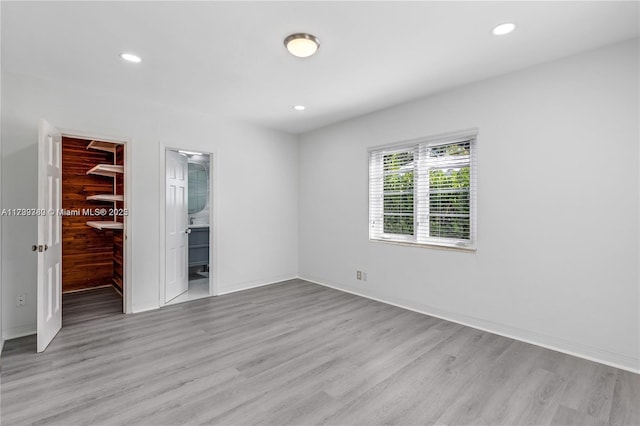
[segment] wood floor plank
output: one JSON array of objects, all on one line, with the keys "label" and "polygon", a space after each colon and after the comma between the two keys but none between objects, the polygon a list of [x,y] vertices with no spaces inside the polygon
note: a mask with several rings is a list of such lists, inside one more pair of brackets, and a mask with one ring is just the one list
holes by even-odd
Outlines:
[{"label": "wood floor plank", "polygon": [[504,412],[504,403],[522,380],[535,370],[535,360],[545,352],[541,349],[519,342],[515,342],[491,364],[486,365],[486,369],[467,387],[451,405],[447,407],[440,418],[436,419],[437,423],[452,424],[472,424],[482,417],[491,417],[495,420],[499,420]]},{"label": "wood floor plank", "polygon": [[611,413],[609,421],[611,426],[628,425],[640,425],[640,380],[638,380],[638,375],[627,371],[618,370],[616,383],[612,400]]},{"label": "wood floor plank", "polygon": [[410,410],[402,419],[405,424],[434,424],[448,408],[452,406],[474,383],[479,382],[483,378],[485,372],[515,343],[509,339],[475,330],[465,329],[465,331],[470,331],[470,337],[467,341],[466,352],[459,351],[455,360],[448,368],[432,378],[433,385],[428,389],[429,397],[422,400]]},{"label": "wood floor plank", "polygon": [[561,376],[542,369],[537,369],[524,381],[520,385],[510,397],[507,401],[503,416],[499,423],[494,423],[506,426],[515,425],[546,425],[550,424],[560,405],[560,399],[566,385],[566,380]]},{"label": "wood floor plank", "polygon": [[298,398],[295,402],[289,403],[280,411],[270,416],[273,420],[274,424],[295,426],[296,425],[310,425],[317,424],[330,413],[336,411],[343,403],[338,399],[331,397],[323,391],[310,394],[305,397]]},{"label": "wood floor plank", "polygon": [[640,426],[640,379],[638,375],[313,284],[298,279],[223,296],[193,301],[142,314],[124,315],[115,313],[119,302],[105,291],[64,298],[64,327],[44,354],[36,354],[34,335],[5,342],[0,373],[0,423],[10,425],[194,425],[198,424],[271,425],[383,425],[456,425],[503,424]]},{"label": "wood floor plank", "polygon": [[574,409],[561,405],[558,409],[552,421],[552,424],[566,426],[606,426],[608,423],[599,419],[580,412]]},{"label": "wood floor plank", "polygon": [[588,362],[581,362],[576,364],[567,384],[567,386],[562,399],[562,403],[565,407],[572,408],[589,416],[608,422],[610,417],[613,397],[617,376],[617,371],[615,368]]}]

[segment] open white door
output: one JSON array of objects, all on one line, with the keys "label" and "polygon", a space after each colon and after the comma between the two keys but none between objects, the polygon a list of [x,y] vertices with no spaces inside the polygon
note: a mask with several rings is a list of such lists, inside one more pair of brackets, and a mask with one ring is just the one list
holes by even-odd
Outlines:
[{"label": "open white door", "polygon": [[165,303],[173,299],[188,290],[188,235],[190,231],[188,227],[188,201],[187,197],[188,183],[188,166],[187,157],[171,150],[166,150],[166,252],[165,261],[166,265],[165,282]]},{"label": "open white door", "polygon": [[39,138],[38,161],[38,210],[47,214],[38,215],[38,243],[36,247],[38,259],[37,294],[37,352],[43,352],[62,327],[61,286],[61,217],[59,213],[61,208],[61,133],[44,120],[40,125]]}]

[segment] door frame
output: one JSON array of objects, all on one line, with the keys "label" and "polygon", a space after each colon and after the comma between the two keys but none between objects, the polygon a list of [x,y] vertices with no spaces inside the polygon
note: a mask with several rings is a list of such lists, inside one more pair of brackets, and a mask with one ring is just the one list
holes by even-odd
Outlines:
[{"label": "door frame", "polygon": [[118,144],[123,145],[125,158],[124,165],[124,203],[125,207],[128,211],[128,215],[123,217],[123,222],[124,226],[123,231],[123,256],[124,262],[123,269],[123,310],[125,314],[133,313],[132,300],[131,278],[132,250],[132,239],[129,230],[132,226],[134,213],[132,191],[132,152],[133,140],[130,138],[97,134],[93,132],[82,131],[62,128],[58,128],[63,137],[68,137],[89,140],[93,140]]},{"label": "door frame", "polygon": [[203,154],[209,155],[209,195],[210,199],[209,222],[209,297],[218,296],[217,239],[213,237],[217,229],[217,157],[216,153],[212,151],[191,146],[180,146],[168,145],[161,142],[159,145],[160,154],[159,187],[160,198],[159,203],[160,223],[159,234],[160,238],[159,251],[159,263],[160,283],[158,297],[159,306],[161,307],[173,305],[165,302],[166,278],[165,268],[166,244],[166,155],[167,150],[177,151],[181,150],[186,151],[199,152]]}]

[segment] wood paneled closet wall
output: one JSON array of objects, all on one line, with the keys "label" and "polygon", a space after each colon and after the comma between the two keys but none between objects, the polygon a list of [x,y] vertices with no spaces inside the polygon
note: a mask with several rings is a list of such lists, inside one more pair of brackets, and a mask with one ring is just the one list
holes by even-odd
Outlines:
[{"label": "wood paneled closet wall", "polygon": [[115,214],[100,216],[99,211],[105,208],[108,214],[124,208],[124,145],[63,137],[62,142],[62,207],[66,214],[62,218],[62,270],[63,292],[89,289],[112,284],[121,294],[123,286],[123,216]]}]

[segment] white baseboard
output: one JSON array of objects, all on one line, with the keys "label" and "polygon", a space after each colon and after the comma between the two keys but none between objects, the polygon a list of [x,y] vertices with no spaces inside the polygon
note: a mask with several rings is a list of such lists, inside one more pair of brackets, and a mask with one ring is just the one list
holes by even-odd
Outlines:
[{"label": "white baseboard", "polygon": [[640,374],[640,360],[632,357],[589,346],[559,338],[494,322],[450,312],[418,303],[395,298],[391,298],[378,295],[367,294],[358,289],[337,283],[333,283],[312,277],[299,276],[300,279],[324,286],[409,310],[481,330],[570,355]]},{"label": "white baseboard", "polygon": [[158,309],[161,307],[158,305],[149,305],[147,306],[134,306],[133,305],[131,314],[135,314],[154,310]]},{"label": "white baseboard", "polygon": [[253,281],[233,284],[224,286],[220,286],[218,291],[218,295],[222,295],[250,289],[269,285],[278,283],[289,280],[295,279],[299,278],[295,275],[285,275],[283,276],[275,277],[266,281],[260,280]]}]

